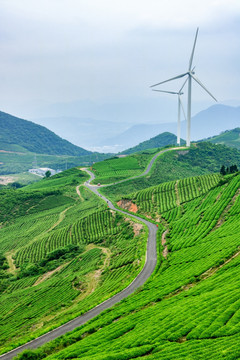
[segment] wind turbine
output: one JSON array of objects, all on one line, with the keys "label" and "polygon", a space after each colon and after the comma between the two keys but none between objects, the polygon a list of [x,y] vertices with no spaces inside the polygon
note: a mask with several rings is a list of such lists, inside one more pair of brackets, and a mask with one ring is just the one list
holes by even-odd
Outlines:
[{"label": "wind turbine", "polygon": [[190,147],[190,143],[191,123],[191,101],[192,83],[192,79],[194,79],[211,97],[216,101],[217,101],[215,97],[211,94],[201,82],[195,75],[194,69],[191,70],[192,66],[193,58],[196,44],[198,33],[199,28],[197,28],[193,47],[189,63],[188,71],[187,72],[169,79],[153,85],[152,84],[151,88],[162,84],[167,82],[187,76],[188,84],[188,97],[187,118],[187,138],[186,145]]},{"label": "wind turbine", "polygon": [[177,92],[170,91],[158,90],[153,89],[153,91],[161,92],[171,94],[178,95],[178,113],[177,138],[177,143],[180,147],[180,142],[181,124],[181,107],[185,118],[185,120],[187,120],[183,105],[181,99],[181,95],[185,94],[182,91],[187,81],[187,79],[186,79],[180,90]]}]

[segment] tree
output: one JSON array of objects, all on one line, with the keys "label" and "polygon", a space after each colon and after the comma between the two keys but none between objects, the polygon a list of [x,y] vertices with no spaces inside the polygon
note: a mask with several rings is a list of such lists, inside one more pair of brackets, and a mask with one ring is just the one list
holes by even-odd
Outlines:
[{"label": "tree", "polygon": [[51,175],[51,171],[47,170],[49,171],[46,171],[45,176],[47,178],[49,178]]},{"label": "tree", "polygon": [[220,170],[220,174],[222,175],[226,175],[226,173],[227,173],[224,165],[223,164]]},{"label": "tree", "polygon": [[231,166],[230,167],[230,173],[234,173],[239,171],[238,170],[237,165],[233,165]]}]

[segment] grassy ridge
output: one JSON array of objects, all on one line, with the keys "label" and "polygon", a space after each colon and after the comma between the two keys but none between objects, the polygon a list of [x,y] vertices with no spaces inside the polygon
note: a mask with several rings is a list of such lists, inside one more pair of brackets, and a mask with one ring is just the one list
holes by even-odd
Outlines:
[{"label": "grassy ridge", "polygon": [[[143,142],[142,142],[136,146],[123,151],[121,154],[131,154],[149,149],[158,148],[163,147],[169,145],[177,146],[177,136],[173,134],[168,132],[164,132],[150,139]],[[180,141],[181,146],[185,144],[185,141],[181,138]]]},{"label": "grassy ridge", "polygon": [[137,154],[132,155],[121,158],[116,157],[109,159],[104,160],[104,161],[94,164],[91,168],[94,173],[96,177],[93,182],[95,184],[99,183],[104,184],[109,184],[131,177],[141,174],[155,153],[161,150],[159,149],[155,149],[153,150],[144,152]]},{"label": "grassy ridge", "polygon": [[240,149],[240,128],[236,128],[232,130],[228,130],[224,132],[219,135],[209,138],[206,140],[214,144],[223,144],[227,146],[232,147],[239,149]]},{"label": "grassy ridge", "polygon": [[156,161],[150,173],[146,176],[131,180],[115,185],[101,189],[102,193],[110,197],[114,200],[118,199],[126,195],[151,186],[166,182],[185,178],[199,175],[210,174],[214,172],[218,172],[223,164],[229,166],[233,164],[240,165],[240,151],[235,149],[228,148],[222,145],[215,145],[203,142],[192,146],[189,150],[183,151],[175,150],[177,151],[171,151],[160,156]]},{"label": "grassy ridge", "polygon": [[[239,243],[240,187],[240,174],[225,178],[226,181],[216,182],[215,174],[212,179],[214,187],[205,193],[194,194],[197,188],[195,179],[190,179],[182,184],[192,189],[192,195],[190,200],[187,193],[181,204],[155,212],[160,219],[159,230],[161,236],[164,228],[169,230],[166,234],[168,253],[166,260],[163,255],[155,273],[142,289],[113,308],[70,334],[65,335],[62,339],[45,345],[43,349],[36,351],[40,358],[55,359],[68,359],[72,358],[101,360],[112,359],[161,359],[237,359],[240,355],[238,344],[240,340],[239,317],[240,304],[239,300],[240,272]],[[208,185],[210,180],[206,177],[202,184]],[[166,190],[162,188],[157,190],[162,193]],[[163,251],[165,245],[159,248]]]}]

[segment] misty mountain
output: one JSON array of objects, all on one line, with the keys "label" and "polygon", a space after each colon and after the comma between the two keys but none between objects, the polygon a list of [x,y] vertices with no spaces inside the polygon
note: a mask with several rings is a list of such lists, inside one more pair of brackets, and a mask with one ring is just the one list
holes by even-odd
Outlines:
[{"label": "misty mountain", "polygon": [[[234,107],[218,104],[200,112],[192,118],[191,129],[191,139],[195,141],[212,136],[216,135],[216,134],[226,130],[238,127],[240,123],[240,107]],[[128,148],[130,148],[163,132],[170,132],[176,134],[177,127],[177,123],[161,123],[159,124],[142,124],[134,125],[119,135],[108,139],[98,144],[100,146],[109,146],[117,145],[120,152]],[[186,134],[186,120],[181,122],[182,133],[181,137],[185,138]]]},{"label": "misty mountain", "polygon": [[62,155],[81,156],[91,154],[91,152],[72,144],[68,141],[61,138],[51,131],[44,127],[36,124],[30,121],[24,120],[0,111],[0,126],[1,130],[0,135],[0,149],[10,151],[27,151],[40,154],[57,155]]},{"label": "misty mountain", "polygon": [[[117,136],[120,133],[131,127],[131,124],[123,122],[112,122],[108,121],[96,120],[92,118],[88,118],[72,117],[64,116],[62,117],[56,117],[42,118],[34,119],[33,121],[38,124],[42,125],[46,127],[60,136],[65,138],[72,143],[78,146],[82,146],[90,150],[94,151],[98,151],[98,143],[100,142],[104,144],[105,139]],[[101,145],[101,151],[104,145]],[[112,151],[115,149],[114,148],[109,150]],[[109,151],[105,149],[107,152]]]}]

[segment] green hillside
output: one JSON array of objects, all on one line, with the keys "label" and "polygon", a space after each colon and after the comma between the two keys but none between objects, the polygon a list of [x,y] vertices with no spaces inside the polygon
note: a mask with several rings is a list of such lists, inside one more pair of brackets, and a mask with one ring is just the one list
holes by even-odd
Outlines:
[{"label": "green hillside", "polygon": [[[193,176],[208,174],[219,171],[222,165],[224,165],[228,167],[235,164],[240,168],[240,150],[230,148],[223,145],[217,145],[206,142],[200,142],[202,143],[193,144],[190,149],[171,151],[160,156],[155,163],[150,173],[146,176],[131,180],[125,182],[101,189],[101,192],[115,200],[124,195],[161,183]],[[125,167],[127,169],[130,156],[127,157],[120,160],[125,161]],[[151,154],[146,155],[150,159],[153,155]],[[97,176],[96,181],[97,182],[99,178]]]},{"label": "green hillside", "polygon": [[234,129],[225,131],[219,135],[209,138],[206,140],[208,141],[215,144],[221,144],[239,149],[240,149],[240,128],[236,128]]},{"label": "green hillside", "polygon": [[31,152],[39,154],[58,155],[80,156],[92,154],[91,152],[74,145],[58,136],[51,131],[44,127],[36,124],[30,121],[24,120],[0,111],[0,126],[1,130],[0,135],[0,150],[23,152]]},{"label": "green hillside", "polygon": [[159,261],[154,273],[144,286],[120,303],[88,323],[35,351],[29,351],[19,357],[23,359],[30,355],[35,359],[67,359],[116,360],[125,359],[167,360],[204,359],[217,360],[222,359],[231,360],[240,358],[239,344],[240,340],[239,313],[240,309],[240,253],[239,249],[240,215],[240,173],[223,177],[219,175],[206,175],[162,184],[136,193],[130,198],[138,207],[138,213],[153,218],[158,225],[158,245]]},{"label": "green hillside", "polygon": [[[156,148],[160,148],[169,145],[177,145],[177,136],[169,132],[164,132],[150,139],[140,143],[138,145],[123,151],[121,154],[131,154],[137,152],[143,151],[144,150]],[[181,139],[181,145],[185,145],[185,140]]]},{"label": "green hillside", "polygon": [[120,157],[120,158],[116,156],[112,158],[106,159],[104,161],[93,164],[91,168],[97,178],[94,181],[95,184],[99,183],[104,184],[108,184],[138,175],[140,175],[144,170],[148,163],[151,159],[160,149],[152,149],[147,151],[136,154],[134,154],[124,157]]},{"label": "green hillside", "polygon": [[128,285],[137,275],[144,263],[146,240],[145,228],[141,225],[137,225],[132,221],[110,211],[104,202],[82,185],[88,177],[85,173],[75,168],[17,190],[7,188],[0,191],[0,304],[1,310],[0,351],[4,352],[8,349],[19,345],[87,311]]}]

